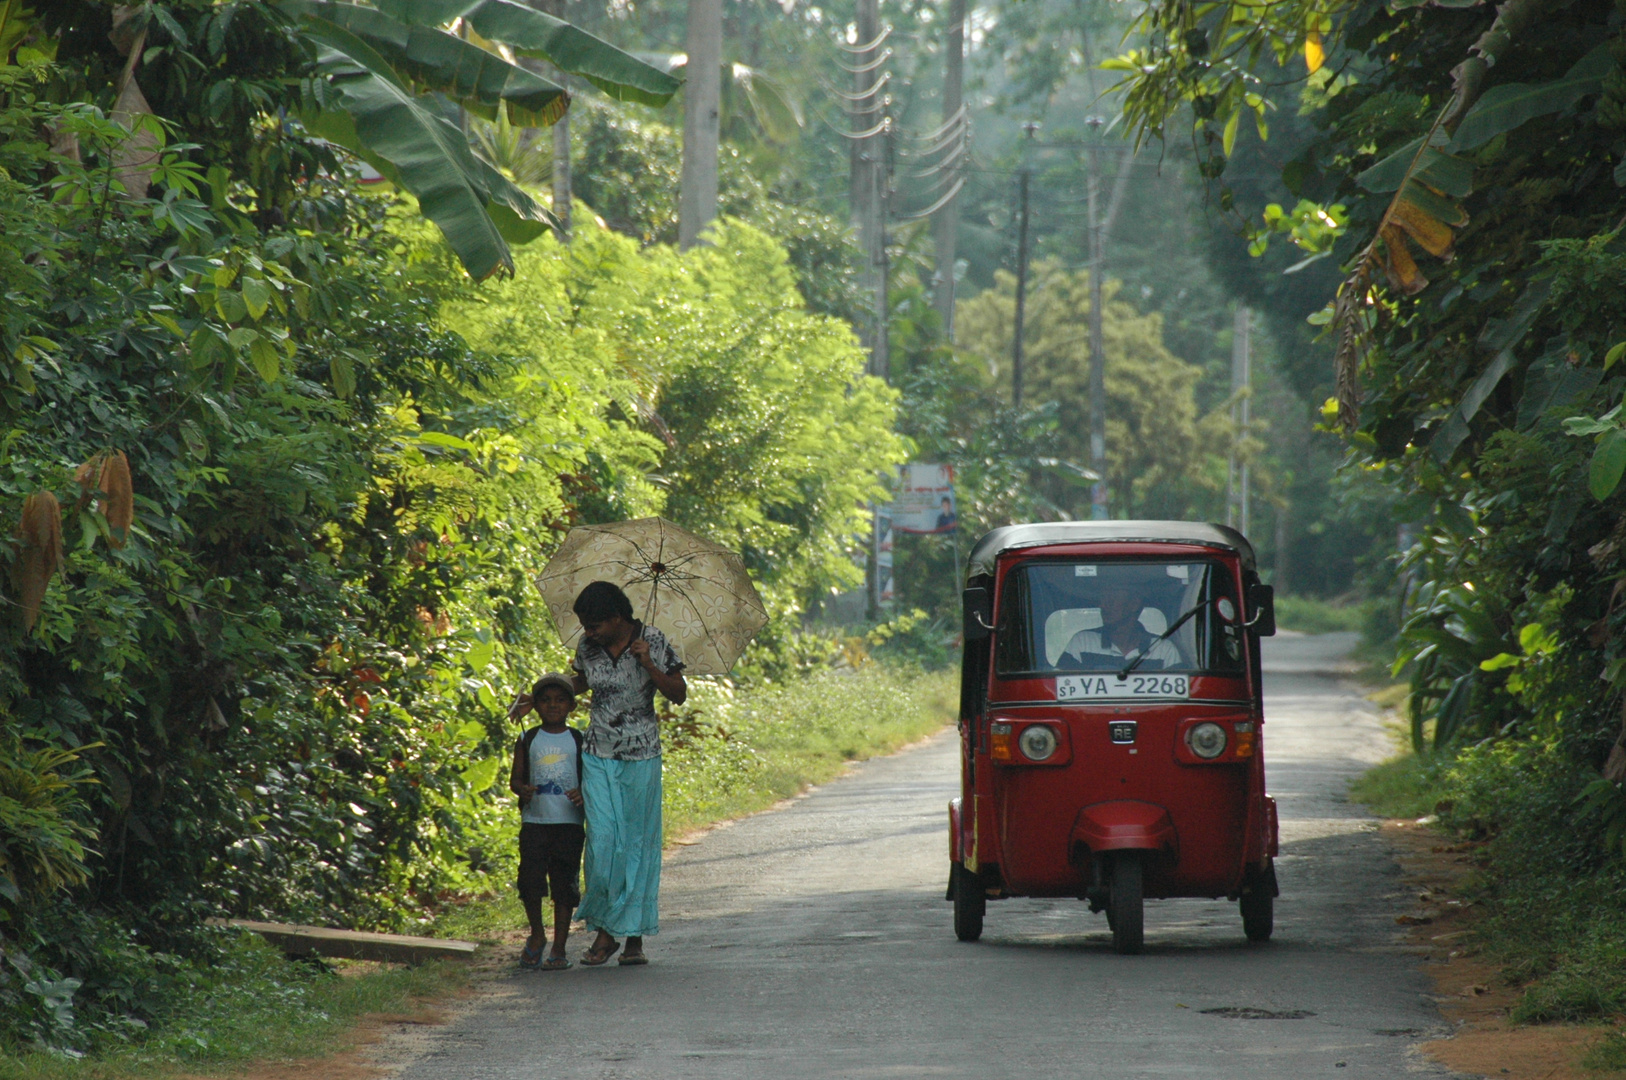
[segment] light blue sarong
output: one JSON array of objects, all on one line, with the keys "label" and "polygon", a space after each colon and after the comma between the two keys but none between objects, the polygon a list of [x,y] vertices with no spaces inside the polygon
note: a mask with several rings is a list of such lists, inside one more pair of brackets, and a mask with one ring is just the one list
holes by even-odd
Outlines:
[{"label": "light blue sarong", "polygon": [[633,761],[614,760],[583,753],[581,785],[586,811],[585,888],[577,916],[589,927],[618,937],[658,934],[658,899],[662,850],[662,763],[660,757]]}]

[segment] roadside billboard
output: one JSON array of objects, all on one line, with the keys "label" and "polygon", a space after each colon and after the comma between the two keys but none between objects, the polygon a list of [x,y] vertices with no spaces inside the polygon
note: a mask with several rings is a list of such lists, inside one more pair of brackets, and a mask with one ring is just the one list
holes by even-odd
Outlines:
[{"label": "roadside billboard", "polygon": [[957,526],[957,510],[953,482],[953,466],[917,463],[903,466],[900,470],[898,485],[891,507],[891,524],[894,531],[907,534],[952,534]]}]

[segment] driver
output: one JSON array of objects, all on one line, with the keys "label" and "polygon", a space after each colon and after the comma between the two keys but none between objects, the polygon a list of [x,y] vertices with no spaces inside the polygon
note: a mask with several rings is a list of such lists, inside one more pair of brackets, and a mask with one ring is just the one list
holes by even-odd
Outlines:
[{"label": "driver", "polygon": [[1061,659],[1064,665],[1071,657],[1078,667],[1089,669],[1119,666],[1102,658],[1126,661],[1133,659],[1149,648],[1150,652],[1140,669],[1164,669],[1181,665],[1179,652],[1170,640],[1160,640],[1145,630],[1138,618],[1144,606],[1137,589],[1124,584],[1106,584],[1100,594],[1101,629],[1083,630],[1075,634],[1064,649]]}]

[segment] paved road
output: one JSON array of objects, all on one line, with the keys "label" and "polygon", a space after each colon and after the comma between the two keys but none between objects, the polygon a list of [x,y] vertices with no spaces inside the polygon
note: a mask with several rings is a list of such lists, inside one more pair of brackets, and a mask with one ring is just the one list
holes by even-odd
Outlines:
[{"label": "paved road", "polygon": [[[1226,1077],[1359,1080],[1430,1073],[1408,1049],[1441,1022],[1393,920],[1407,903],[1372,821],[1341,798],[1347,780],[1388,751],[1375,711],[1340,685],[1335,673],[1352,636],[1278,637],[1267,654],[1267,764],[1283,827],[1276,937],[1268,946],[1247,946],[1235,904],[1185,900],[1148,902],[1144,956],[1114,955],[1104,919],[1076,901],[1018,899],[991,903],[981,943],[956,943],[943,894],[947,869],[945,805],[957,781],[953,735],[866,765],[784,808],[717,830],[668,858],[663,896],[663,933],[650,941],[651,966],[515,975],[437,1036],[426,1054],[404,1069],[405,1080],[626,1080],[935,1077],[1051,1078]],[[1239,1019],[1203,1011],[1218,1009],[1311,1012],[1300,1019]]]}]

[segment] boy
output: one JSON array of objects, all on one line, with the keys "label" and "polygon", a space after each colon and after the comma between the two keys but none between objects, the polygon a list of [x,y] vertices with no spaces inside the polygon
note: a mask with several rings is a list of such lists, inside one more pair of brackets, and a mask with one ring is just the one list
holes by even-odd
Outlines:
[{"label": "boy", "polygon": [[[522,819],[519,841],[520,860],[517,885],[529,923],[530,937],[521,955],[521,967],[535,970],[559,971],[572,966],[564,953],[571,917],[580,897],[577,886],[585,837],[581,773],[582,734],[565,723],[577,700],[571,677],[553,672],[537,680],[529,695],[521,694],[508,714],[516,721],[534,709],[542,723],[522,734],[515,746],[509,787],[520,800]],[[540,902],[551,893],[554,905],[554,940],[546,960],[541,953],[546,942]]]}]

